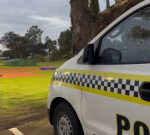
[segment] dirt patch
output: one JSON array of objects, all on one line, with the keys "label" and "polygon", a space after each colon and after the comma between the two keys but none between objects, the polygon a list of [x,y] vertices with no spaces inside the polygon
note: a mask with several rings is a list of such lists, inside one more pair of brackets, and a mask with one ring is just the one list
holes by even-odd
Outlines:
[{"label": "dirt patch", "polygon": [[40,120],[44,118],[47,118],[48,120],[47,116],[48,118],[47,110],[46,108],[42,108],[40,109],[41,108],[34,110],[30,109],[32,110],[28,110],[30,111],[26,114],[22,114],[24,115],[20,116],[13,118],[15,117],[9,118],[7,118],[3,119],[1,115],[0,124],[0,131],[7,130],[7,129],[22,125],[26,123],[32,122],[32,121],[36,120]]},{"label": "dirt patch", "polygon": [[40,68],[3,68],[5,69],[1,68],[0,67],[0,71],[13,71],[20,72],[33,71],[40,71]]},{"label": "dirt patch", "polygon": [[0,74],[0,78],[20,78],[27,77],[31,77],[44,76],[43,74],[32,73],[28,72],[19,72],[13,73],[15,72],[11,73],[4,73]]}]

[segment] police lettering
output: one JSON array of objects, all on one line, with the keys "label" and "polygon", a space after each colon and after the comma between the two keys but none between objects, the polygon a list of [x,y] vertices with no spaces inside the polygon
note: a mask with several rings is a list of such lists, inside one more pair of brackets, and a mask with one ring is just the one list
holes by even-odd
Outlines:
[{"label": "police lettering", "polygon": [[130,129],[130,125],[129,120],[125,117],[117,114],[117,126],[118,132],[117,130],[117,135],[123,135],[123,131],[128,131]]},{"label": "police lettering", "polygon": [[150,135],[149,129],[148,129],[147,125],[142,122],[138,121],[136,123],[135,121],[134,128],[134,134],[136,135],[140,135],[140,129],[143,130],[143,135]]},{"label": "police lettering", "polygon": [[[128,132],[130,129],[130,125],[131,127],[130,122],[127,117],[117,114],[117,135],[123,135],[123,133]],[[133,128],[134,130],[134,135],[150,135],[150,132],[148,127],[145,123],[138,121],[136,121]]]}]

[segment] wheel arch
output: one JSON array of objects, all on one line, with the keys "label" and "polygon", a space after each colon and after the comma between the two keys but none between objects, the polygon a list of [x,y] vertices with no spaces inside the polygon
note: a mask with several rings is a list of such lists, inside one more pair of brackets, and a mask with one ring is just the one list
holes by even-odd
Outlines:
[{"label": "wheel arch", "polygon": [[54,113],[56,106],[60,104],[61,103],[67,103],[72,109],[76,116],[76,117],[78,120],[82,129],[82,130],[84,134],[84,131],[82,125],[78,116],[75,110],[72,106],[66,99],[59,97],[58,97],[54,99],[53,100],[50,107],[49,114],[48,113],[49,117],[49,120],[52,126],[53,124],[53,119]]}]

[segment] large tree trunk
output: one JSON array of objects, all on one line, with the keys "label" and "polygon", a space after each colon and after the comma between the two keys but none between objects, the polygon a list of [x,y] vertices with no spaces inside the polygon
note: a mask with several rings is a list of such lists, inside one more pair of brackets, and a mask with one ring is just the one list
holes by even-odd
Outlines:
[{"label": "large tree trunk", "polygon": [[[73,36],[72,34],[73,38],[72,40],[73,42],[73,46],[75,53],[79,52],[83,47],[83,46],[87,44],[87,43],[91,38],[91,34],[94,35],[99,31],[97,31],[95,32],[95,25],[93,24],[98,24],[99,20],[96,16],[91,15],[91,13],[88,6],[88,0],[72,0],[70,1],[71,5],[71,14],[72,28]],[[92,29],[93,30],[94,30],[95,33],[93,33]]]},{"label": "large tree trunk", "polygon": [[72,30],[73,38],[72,42],[75,54],[76,53],[77,53],[95,36],[101,31],[108,25],[127,10],[143,0],[116,0],[117,2],[121,1],[123,1],[119,3],[110,8],[97,16],[92,14],[89,9],[88,4],[88,0],[70,0],[71,8],[71,12]]}]

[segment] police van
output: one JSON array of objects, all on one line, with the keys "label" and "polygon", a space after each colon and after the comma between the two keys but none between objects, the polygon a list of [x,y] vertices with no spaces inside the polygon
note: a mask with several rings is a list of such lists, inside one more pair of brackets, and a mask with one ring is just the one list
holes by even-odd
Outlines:
[{"label": "police van", "polygon": [[55,73],[52,80],[48,101],[48,106],[50,122],[54,127],[55,134],[58,135],[150,135],[150,0],[145,0],[122,15],[99,34],[77,55],[63,64]]}]

